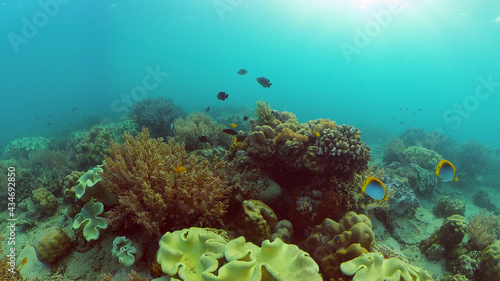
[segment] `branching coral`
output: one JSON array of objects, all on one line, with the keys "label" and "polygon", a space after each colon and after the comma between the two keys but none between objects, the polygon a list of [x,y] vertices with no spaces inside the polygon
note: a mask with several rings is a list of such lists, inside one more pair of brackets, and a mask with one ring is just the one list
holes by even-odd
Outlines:
[{"label": "branching coral", "polygon": [[368,161],[371,159],[370,154],[370,149],[366,144],[362,142],[360,136],[361,132],[353,127],[346,125],[340,125],[333,129],[325,129],[322,136],[317,139],[315,145],[317,148],[315,152],[320,159],[324,164],[323,172],[327,170],[334,175],[339,177],[348,178],[358,172],[365,170],[368,166]]},{"label": "branching coral", "polygon": [[153,137],[164,137],[172,135],[171,124],[175,119],[183,116],[184,114],[183,110],[178,106],[174,105],[171,99],[166,99],[162,97],[154,99],[144,99],[138,102],[133,105],[130,113],[131,117],[141,126],[148,127]]},{"label": "branching coral", "polygon": [[[144,129],[136,138],[126,133],[124,137],[124,144],[111,143],[110,157],[106,157],[103,176],[103,183],[107,185],[111,191],[117,195],[119,204],[109,212],[110,222],[113,228],[129,228],[140,227],[147,231],[149,235],[157,238],[166,231],[194,225],[218,225],[227,208],[227,197],[230,191],[226,178],[225,163],[216,157],[210,162],[187,153],[182,144],[177,144],[171,139],[167,144],[161,139],[150,139],[148,129]],[[176,172],[176,167],[185,167],[185,172]]]},{"label": "branching coral", "polygon": [[267,104],[262,101],[258,101],[257,103],[257,107],[255,111],[255,114],[258,118],[256,122],[259,125],[268,125],[275,128],[274,121],[276,119],[270,106],[268,102]]},{"label": "branching coral", "polygon": [[459,148],[459,152],[457,156],[458,163],[459,165],[459,169],[467,173],[469,176],[474,177],[479,175],[488,173],[490,171],[489,169],[493,159],[492,155],[487,147],[480,143],[476,141],[471,140],[463,144]]},{"label": "branching coral", "polygon": [[[232,136],[223,133],[224,126],[218,124],[211,119],[209,115],[199,112],[193,112],[187,116],[185,120],[181,118],[174,120],[174,139],[178,142],[184,142],[186,150],[191,151],[197,149],[202,149],[207,148],[207,144],[212,147],[220,145],[226,148],[228,148],[232,142]],[[199,137],[203,136],[207,137],[207,143],[200,142]]]},{"label": "branching coral", "polygon": [[494,240],[499,238],[499,221],[500,216],[495,216],[492,212],[488,212],[483,209],[478,213],[471,217],[467,226],[467,234],[469,235],[470,239],[468,243],[473,250],[481,251],[487,246],[491,244]]}]

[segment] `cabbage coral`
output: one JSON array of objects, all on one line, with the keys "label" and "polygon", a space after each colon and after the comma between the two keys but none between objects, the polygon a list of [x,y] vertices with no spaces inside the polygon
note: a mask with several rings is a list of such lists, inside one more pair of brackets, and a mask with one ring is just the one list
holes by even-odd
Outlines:
[{"label": "cabbage coral", "polygon": [[215,157],[211,162],[186,153],[183,144],[176,143],[171,139],[167,144],[161,139],[150,139],[148,129],[144,129],[136,138],[125,132],[123,145],[112,143],[110,149],[110,157],[106,157],[106,161],[104,167],[103,182],[110,190],[118,196],[118,204],[109,213],[110,224],[114,229],[121,228],[142,228],[155,238],[159,238],[161,234],[169,230],[179,229],[193,225],[218,226],[227,208],[227,196],[230,191],[226,178],[225,167],[226,163]]}]

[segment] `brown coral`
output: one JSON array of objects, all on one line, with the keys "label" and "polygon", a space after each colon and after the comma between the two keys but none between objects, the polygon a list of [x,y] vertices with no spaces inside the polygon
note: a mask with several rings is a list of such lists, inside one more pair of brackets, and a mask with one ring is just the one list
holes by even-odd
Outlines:
[{"label": "brown coral", "polygon": [[[225,168],[226,163],[215,157],[211,163],[185,151],[183,144],[177,144],[171,139],[167,144],[161,139],[150,139],[148,129],[144,129],[136,138],[125,132],[123,146],[112,142],[110,150],[111,157],[106,157],[106,162],[104,167],[103,182],[114,193],[118,196],[119,204],[109,212],[110,225],[114,228],[131,228],[139,226],[144,229],[152,236],[156,238],[168,230],[179,229],[194,225],[219,226],[222,217],[226,211],[230,189],[227,182]],[[185,171],[179,173],[178,167],[185,167]]]},{"label": "brown coral", "polygon": [[371,221],[364,215],[358,215],[353,212],[348,212],[338,223],[328,218],[324,220],[322,224],[315,227],[312,232],[300,246],[306,251],[310,253],[312,258],[320,264],[321,271],[326,278],[339,278],[343,276],[340,270],[341,263],[354,258],[368,252],[374,241],[374,234],[371,228],[372,226]]},{"label": "brown coral", "polygon": [[[224,127],[212,120],[210,116],[204,113],[198,112],[193,112],[186,117],[185,119],[179,118],[174,121],[174,139],[178,142],[184,142],[186,150],[191,151],[197,149],[203,149],[220,145],[228,149],[232,142],[232,137],[224,133],[223,132]],[[207,142],[199,142],[199,136],[207,136]]]},{"label": "brown coral", "polygon": [[473,250],[481,251],[493,242],[494,240],[499,238],[499,225],[498,221],[500,216],[496,216],[491,212],[486,212],[483,208],[481,211],[473,216],[469,219],[469,223],[466,231],[470,238],[468,243]]},{"label": "brown coral", "polygon": [[272,233],[272,229],[276,226],[278,220],[276,215],[272,209],[268,206],[262,202],[258,200],[245,200],[242,204],[244,211],[243,216],[241,221],[241,225],[240,229],[247,240],[259,245],[265,240],[270,238]]},{"label": "brown coral", "polygon": [[69,236],[62,229],[55,227],[51,227],[44,230],[38,234],[35,240],[34,246],[38,260],[44,263],[51,264],[57,263],[60,259],[69,253],[71,249],[71,242]]},{"label": "brown coral", "polygon": [[59,203],[56,198],[51,192],[46,189],[48,188],[40,188],[33,191],[33,199],[38,203],[39,207],[43,214],[47,216],[51,216],[55,214],[59,205]]}]

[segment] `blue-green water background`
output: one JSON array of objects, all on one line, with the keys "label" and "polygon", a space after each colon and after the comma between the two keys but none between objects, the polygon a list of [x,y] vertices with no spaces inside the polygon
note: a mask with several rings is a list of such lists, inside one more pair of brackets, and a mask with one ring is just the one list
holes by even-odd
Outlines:
[{"label": "blue-green water background", "polygon": [[[340,44],[353,44],[357,33],[373,23],[374,16],[387,10],[387,1],[376,0],[368,1],[228,0],[96,1],[61,0],[57,12],[25,42],[14,48],[10,39],[14,34],[21,36],[25,18],[32,23],[37,12],[44,11],[37,1],[2,1],[0,5],[0,97],[0,148],[19,136],[53,136],[85,125],[84,117],[94,116],[117,121],[123,113],[111,108],[123,96],[130,96],[133,88],[141,84],[149,66],[169,74],[154,90],[148,91],[147,97],[169,97],[187,112],[223,105],[234,109],[243,105],[254,108],[257,100],[269,101],[275,109],[294,112],[301,122],[318,118],[327,118],[362,128],[364,138],[375,140],[386,140],[408,128],[445,129],[444,133],[460,142],[475,139],[495,149],[500,148],[500,86],[496,86],[484,100],[473,99],[476,88],[481,86],[480,77],[500,82],[500,3],[496,1],[443,0],[415,1],[401,1],[402,12],[391,15],[390,19],[349,62]],[[261,87],[254,79],[260,76],[268,77],[273,84],[269,89]],[[228,92],[229,99],[221,102],[214,97],[220,91]],[[244,77],[235,73],[242,67],[249,72]],[[469,110],[454,112],[456,106],[468,106]]]}]

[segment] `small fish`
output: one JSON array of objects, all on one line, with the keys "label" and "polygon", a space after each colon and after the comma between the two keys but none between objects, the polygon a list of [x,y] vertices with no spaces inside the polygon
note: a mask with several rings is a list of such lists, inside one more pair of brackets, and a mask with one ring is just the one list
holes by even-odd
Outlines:
[{"label": "small fish", "polygon": [[73,107],[72,111],[73,113],[76,109],[76,107]]},{"label": "small fish", "polygon": [[24,268],[24,265],[28,262],[26,261],[28,260],[26,256],[21,262],[21,264]]},{"label": "small fish", "polygon": [[401,111],[404,109],[401,107],[398,109]]},{"label": "small fish", "polygon": [[419,108],[418,111],[422,111],[422,108]]},{"label": "small fish", "polygon": [[416,112],[414,112],[413,115],[416,115]]},{"label": "small fish", "polygon": [[248,116],[244,116],[243,119],[243,121],[247,121],[248,120]]},{"label": "small fish", "polygon": [[237,125],[233,123],[231,124],[230,125],[231,128],[236,128],[237,126]]},{"label": "small fish", "polygon": [[442,179],[443,182],[457,181],[458,179],[456,175],[456,170],[453,164],[447,160],[443,159],[438,163],[438,164],[436,168],[435,174]]},{"label": "small fish", "polygon": [[354,136],[355,139],[359,138],[359,137],[356,133]]},{"label": "small fish", "polygon": [[247,72],[247,70],[245,69],[240,69],[237,73],[240,75],[245,75]]},{"label": "small fish", "polygon": [[396,117],[393,117],[393,120],[396,120]]},{"label": "small fish", "polygon": [[232,139],[234,144],[235,143],[237,142],[237,138],[236,137]]},{"label": "small fish", "polygon": [[34,118],[38,120],[40,118],[37,116]]},{"label": "small fish", "polygon": [[223,129],[223,132],[227,134],[234,135],[238,135],[238,132],[232,129]]},{"label": "small fish", "polygon": [[316,137],[320,137],[321,135],[319,132],[315,131],[313,133]]},{"label": "small fish", "polygon": [[406,107],[405,110],[408,111],[408,107]]},{"label": "small fish", "polygon": [[376,200],[380,200],[387,201],[387,191],[385,185],[379,180],[373,177],[369,176],[364,182],[362,187],[362,191],[372,198]]},{"label": "small fish", "polygon": [[260,77],[256,79],[258,83],[264,87],[264,88],[268,88],[273,84],[269,82],[271,81],[270,80],[264,77]]},{"label": "small fish", "polygon": [[174,171],[177,173],[179,173],[187,171],[187,169],[185,167],[181,166],[174,168]]},{"label": "small fish", "polygon": [[209,112],[210,110],[210,106],[208,106],[205,110],[205,112]]},{"label": "small fish", "polygon": [[48,116],[49,118],[53,116],[49,114]]},{"label": "small fish", "polygon": [[400,124],[404,125],[405,124],[402,120],[400,123]]},{"label": "small fish", "polygon": [[49,125],[49,126],[53,124],[48,122],[47,125]]},{"label": "small fish", "polygon": [[228,98],[228,94],[227,94],[224,92],[219,92],[217,96],[218,99],[223,101],[227,99]]},{"label": "small fish", "polygon": [[208,137],[206,136],[198,136],[199,141],[203,143],[209,142],[208,141]]}]

